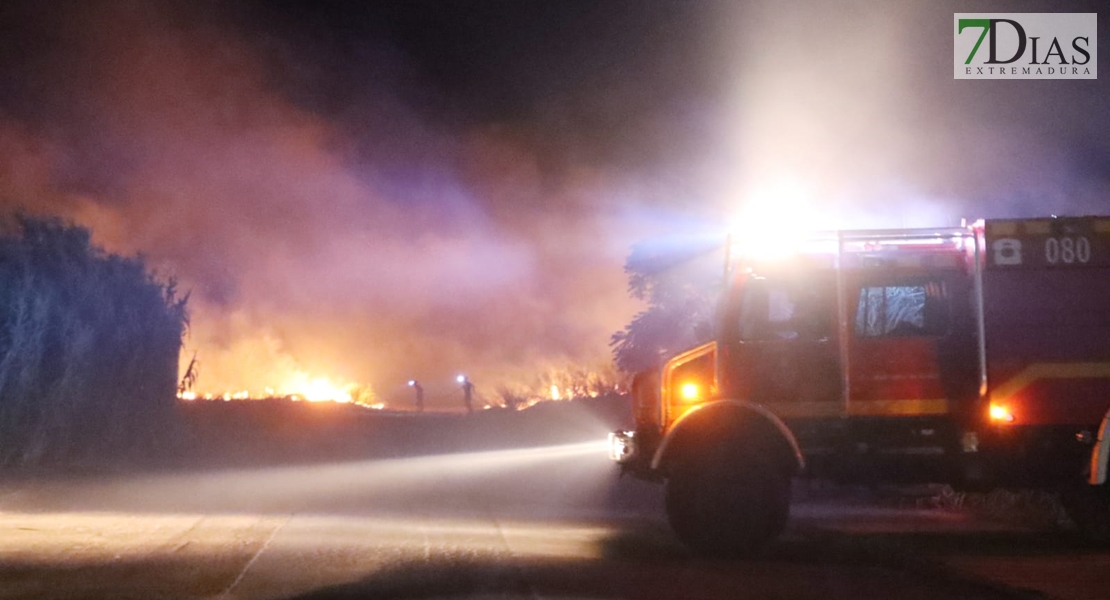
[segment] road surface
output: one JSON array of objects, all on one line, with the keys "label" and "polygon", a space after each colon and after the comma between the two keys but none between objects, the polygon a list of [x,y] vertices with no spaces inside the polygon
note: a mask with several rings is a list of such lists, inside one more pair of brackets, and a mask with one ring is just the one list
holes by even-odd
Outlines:
[{"label": "road surface", "polygon": [[803,494],[796,505],[788,534],[761,558],[738,561],[711,561],[692,558],[675,542],[661,516],[661,496],[656,486],[617,478],[600,442],[590,442],[533,449],[218,471],[9,480],[0,487],[0,598],[214,598],[326,600],[344,598],[680,598],[684,599],[819,598],[823,600],[873,598],[1050,598],[1073,599],[1110,598],[1110,554],[1059,530],[987,522],[960,511],[908,507],[850,495]]}]

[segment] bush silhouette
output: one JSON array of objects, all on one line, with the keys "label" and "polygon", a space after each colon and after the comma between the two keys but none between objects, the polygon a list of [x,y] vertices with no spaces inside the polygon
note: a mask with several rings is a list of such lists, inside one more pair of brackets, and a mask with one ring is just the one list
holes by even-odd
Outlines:
[{"label": "bush silhouette", "polygon": [[148,271],[141,257],[127,258],[105,252],[91,243],[89,230],[56,219],[16,216],[14,232],[0,237],[0,463],[5,466],[80,463],[105,458],[138,457],[173,437],[178,357],[187,320],[186,298],[178,294],[174,280],[161,281]]}]

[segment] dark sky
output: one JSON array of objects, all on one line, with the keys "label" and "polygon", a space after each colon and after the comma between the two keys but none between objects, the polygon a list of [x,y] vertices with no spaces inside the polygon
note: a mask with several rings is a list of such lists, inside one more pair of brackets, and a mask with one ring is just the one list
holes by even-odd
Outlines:
[{"label": "dark sky", "polygon": [[[789,180],[813,196],[821,226],[951,224],[961,217],[1107,212],[1110,175],[1110,108],[1104,77],[1096,81],[954,81],[951,76],[953,11],[1096,11],[1099,3],[807,2],[493,2],[136,2],[6,2],[0,5],[0,203],[64,216],[91,227],[98,242],[113,250],[144,253],[161,272],[175,274],[194,292],[192,333],[185,347],[200,351],[204,389],[278,386],[294,372],[372,384],[384,397],[401,392],[409,376],[437,382],[465,369],[488,392],[573,365],[605,368],[608,337],[638,309],[626,296],[621,263],[633,242],[663,233],[715,233],[761,189]],[[785,216],[768,227],[795,224]]]}]

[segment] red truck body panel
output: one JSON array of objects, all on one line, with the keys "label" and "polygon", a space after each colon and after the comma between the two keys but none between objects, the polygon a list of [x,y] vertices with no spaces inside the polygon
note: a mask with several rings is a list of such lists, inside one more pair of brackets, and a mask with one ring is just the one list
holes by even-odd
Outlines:
[{"label": "red truck body panel", "polygon": [[1015,425],[1056,425],[1097,426],[1110,406],[1110,219],[1049,219],[986,223],[986,263],[983,275],[983,313],[990,402],[1008,409]]}]

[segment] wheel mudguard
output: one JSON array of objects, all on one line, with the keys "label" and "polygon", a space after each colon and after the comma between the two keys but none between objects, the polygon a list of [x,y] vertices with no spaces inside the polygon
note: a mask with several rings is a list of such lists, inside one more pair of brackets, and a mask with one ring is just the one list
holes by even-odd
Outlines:
[{"label": "wheel mudguard", "polygon": [[705,420],[727,417],[746,419],[755,419],[763,425],[769,425],[781,435],[781,440],[789,450],[793,474],[803,470],[805,465],[804,458],[794,435],[781,419],[766,408],[756,403],[727,399],[707,403],[685,413],[669,428],[653,457],[651,464],[652,471],[660,469],[673,451],[677,440]]}]

